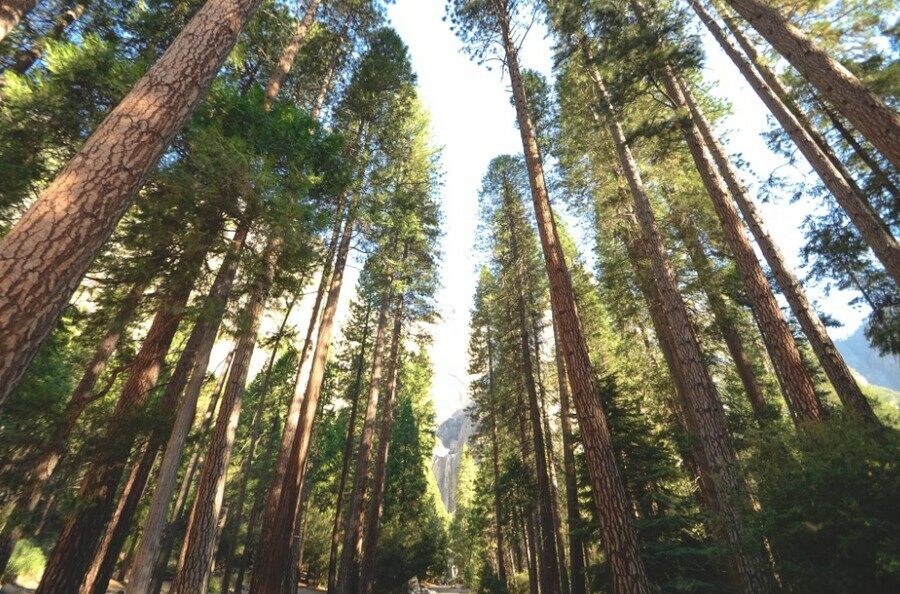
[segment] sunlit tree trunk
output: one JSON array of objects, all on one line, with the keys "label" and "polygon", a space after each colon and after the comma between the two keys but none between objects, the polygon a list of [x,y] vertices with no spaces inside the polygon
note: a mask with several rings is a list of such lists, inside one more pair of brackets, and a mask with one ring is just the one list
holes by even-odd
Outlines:
[{"label": "sunlit tree trunk", "polygon": [[265,97],[265,105],[267,110],[271,107],[289,73],[292,68],[297,55],[315,18],[317,12],[322,0],[309,0],[303,16],[298,23],[294,34],[282,53],[281,58],[273,70],[266,86]]},{"label": "sunlit tree trunk", "polygon": [[37,4],[37,0],[3,0],[0,3],[0,42],[19,24],[19,22],[34,9]]},{"label": "sunlit tree trunk", "polygon": [[587,466],[592,484],[592,490],[601,524],[604,547],[608,557],[615,591],[619,594],[649,592],[650,588],[639,549],[630,506],[616,462],[605,414],[596,396],[592,365],[577,309],[574,291],[552,214],[541,161],[518,61],[517,49],[512,38],[504,3],[498,2],[498,13],[501,23],[505,53],[532,192],[535,213],[549,280],[553,315],[557,318],[573,397],[581,428]]},{"label": "sunlit tree trunk", "polygon": [[157,62],[98,127],[72,159],[0,243],[0,327],[5,328],[0,344],[0,406],[15,388],[46,337],[52,331],[78,285],[133,200],[144,179],[205,94],[241,32],[261,0],[208,0]]}]

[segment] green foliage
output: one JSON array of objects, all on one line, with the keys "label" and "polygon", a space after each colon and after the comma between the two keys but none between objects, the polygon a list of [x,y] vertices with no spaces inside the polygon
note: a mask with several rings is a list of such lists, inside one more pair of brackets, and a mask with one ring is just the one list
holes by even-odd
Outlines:
[{"label": "green foliage", "polygon": [[43,572],[46,562],[46,555],[40,546],[27,539],[21,539],[17,541],[11,557],[5,572],[5,576],[9,579],[17,580],[24,583],[36,581]]}]

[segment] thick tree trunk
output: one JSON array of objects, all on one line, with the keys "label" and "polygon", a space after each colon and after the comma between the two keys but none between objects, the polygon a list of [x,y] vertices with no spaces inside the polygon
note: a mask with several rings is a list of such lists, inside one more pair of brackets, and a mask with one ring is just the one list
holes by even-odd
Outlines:
[{"label": "thick tree trunk", "polygon": [[[157,558],[170,504],[177,482],[177,475],[187,439],[195,417],[197,404],[215,341],[236,276],[240,258],[250,226],[249,221],[242,221],[236,229],[229,251],[223,261],[204,304],[205,315],[199,320],[193,329],[186,348],[174,372],[170,388],[178,392],[172,403],[176,403],[181,391],[181,385],[176,385],[174,379],[185,376],[190,370],[190,378],[169,435],[150,505],[128,581],[130,594],[149,594],[153,569]],[[227,375],[227,366],[222,378]]]},{"label": "thick tree trunk", "polygon": [[691,262],[703,287],[716,325],[722,335],[753,412],[759,417],[764,417],[768,410],[762,390],[756,377],[756,373],[736,324],[734,314],[727,305],[720,291],[721,285],[713,280],[717,273],[709,259],[691,222],[685,221],[678,225],[678,233],[687,250]]},{"label": "thick tree trunk", "polygon": [[102,540],[81,585],[79,594],[106,594],[113,573],[120,554],[129,533],[143,493],[149,479],[159,451],[157,440],[151,435],[149,441],[132,471],[119,497],[117,508],[108,524]]},{"label": "thick tree trunk", "polygon": [[859,387],[849,368],[828,334],[824,325],[814,310],[795,275],[787,264],[780,250],[765,228],[761,217],[743,185],[739,175],[716,138],[709,123],[689,92],[686,97],[694,122],[706,141],[762,253],[774,274],[777,283],[808,340],[811,347],[827,375],[844,407],[858,415],[867,422],[877,424],[877,419],[871,406]]},{"label": "thick tree trunk", "polygon": [[584,46],[586,65],[607,116],[610,132],[615,142],[618,157],[632,193],[637,217],[649,255],[650,263],[677,353],[679,374],[684,382],[683,407],[689,426],[697,441],[701,469],[713,491],[715,508],[722,516],[719,521],[723,537],[729,548],[730,565],[738,590],[747,593],[762,593],[771,591],[772,580],[760,544],[755,542],[747,530],[744,516],[750,505],[746,485],[740,473],[736,456],[726,424],[724,412],[718,393],[706,366],[696,335],[679,292],[676,279],[660,235],[649,199],[644,190],[639,171],[628,147],[623,129],[614,116],[614,109],[597,70],[591,66],[590,50],[585,39]]},{"label": "thick tree trunk", "polygon": [[386,384],[386,391],[378,439],[378,450],[376,457],[368,515],[366,519],[360,577],[359,594],[373,594],[376,556],[386,483],[387,468],[394,421],[394,411],[400,362],[400,350],[402,338],[404,295],[400,291],[395,298],[393,327],[391,337],[391,346]]},{"label": "thick tree trunk", "polygon": [[[747,236],[733,199],[716,167],[715,161],[690,111],[687,116],[675,124],[682,130],[695,164],[719,219],[727,242],[737,265],[749,303],[773,365],[791,416],[796,424],[823,420],[825,413],[802,359],[800,352]],[[688,109],[687,90],[675,76],[669,66],[664,66],[660,72],[663,84],[677,111]]]},{"label": "thick tree trunk", "polygon": [[269,240],[263,252],[263,269],[255,280],[244,313],[244,326],[239,332],[236,350],[214,430],[202,469],[195,499],[171,591],[175,594],[193,594],[207,591],[213,558],[218,540],[226,474],[234,442],[245,386],[261,320],[275,276],[277,261],[283,247],[283,239],[277,235]]},{"label": "thick tree trunk", "polygon": [[15,61],[10,70],[21,75],[25,74],[43,55],[47,40],[57,40],[61,39],[67,28],[80,18],[87,6],[87,1],[76,4],[64,12],[57,23],[44,39],[39,40],[29,49],[21,52],[17,55]]},{"label": "thick tree trunk", "polygon": [[46,337],[52,331],[79,283],[132,201],[149,171],[205,94],[242,30],[262,0],[208,0],[158,61],[99,126],[75,156],[0,243],[0,325],[5,331],[0,343],[0,406],[15,388]]},{"label": "thick tree trunk", "polygon": [[[251,468],[256,454],[257,445],[263,429],[262,421],[270,387],[272,373],[276,360],[280,343],[284,336],[288,321],[298,298],[294,295],[286,310],[276,335],[271,354],[266,366],[257,404],[251,424],[250,442],[247,447],[247,452],[239,471],[239,480],[238,495],[235,501],[234,510],[230,523],[229,537],[230,548],[226,553],[220,591],[227,593],[233,566],[234,554],[243,514]],[[305,286],[305,280],[300,286]]]},{"label": "thick tree trunk", "polygon": [[[755,68],[728,39],[724,32],[696,0],[692,0],[690,4],[716,40],[801,152],[843,209],[896,283],[900,284],[900,245],[879,215],[858,187],[820,133],[814,129],[806,117],[800,117],[784,103],[788,93],[774,74],[760,64]],[[754,51],[748,41],[739,37],[747,51]]]},{"label": "thick tree trunk", "polygon": [[[103,437],[104,448],[98,450],[83,480],[79,498],[82,504],[66,524],[50,556],[38,590],[38,594],[75,594],[83,576],[87,571],[105,528],[114,510],[114,497],[135,438],[135,422],[144,411],[174,337],[192,286],[190,280],[194,276],[182,270],[187,278],[180,279],[156,314],[142,346],[131,365],[129,376]],[[187,268],[195,269],[193,261]]]},{"label": "thick tree trunk", "polygon": [[507,224],[510,254],[514,268],[514,275],[516,307],[516,322],[518,326],[524,387],[527,395],[538,492],[538,499],[537,503],[541,542],[538,548],[540,559],[540,577],[541,591],[546,594],[561,594],[561,587],[559,565],[552,512],[552,496],[550,490],[546,446],[541,420],[540,406],[535,381],[535,369],[532,357],[528,312],[525,296],[523,263],[519,252],[516,222],[513,209],[515,197],[509,184],[505,182],[503,190],[503,210]]},{"label": "thick tree trunk", "polygon": [[358,579],[359,560],[356,556],[356,545],[364,522],[369,480],[369,472],[376,429],[377,413],[382,381],[384,349],[386,340],[388,318],[392,297],[389,288],[385,288],[380,308],[373,350],[373,359],[369,382],[369,393],[357,453],[353,484],[344,527],[344,535],[335,591],[339,594],[349,594],[361,588]]},{"label": "thick tree trunk", "polygon": [[[250,592],[254,594],[269,594],[279,591],[290,561],[290,540],[293,534],[298,506],[301,496],[311,434],[332,336],[335,316],[343,282],[343,277],[353,233],[356,204],[350,206],[339,245],[321,322],[319,326],[315,350],[295,433],[289,455],[286,459],[284,478],[276,504],[269,498],[270,506],[263,525],[258,557],[250,585]],[[295,386],[295,393],[300,386]]]},{"label": "thick tree trunk", "polygon": [[777,8],[762,0],[726,0],[730,5],[780,54],[808,81],[820,91],[896,168],[900,169],[900,115],[888,106],[856,77],[819,47],[806,35],[790,23]]},{"label": "thick tree trunk", "polygon": [[19,24],[19,22],[34,9],[38,2],[37,0],[3,0],[0,3],[0,42]]},{"label": "thick tree trunk", "polygon": [[569,386],[562,349],[554,320],[555,357],[557,369],[560,406],[560,421],[563,445],[563,462],[565,483],[571,581],[570,589],[572,594],[587,594],[581,520],[579,507],[573,432],[569,399]]},{"label": "thick tree trunk", "polygon": [[369,330],[369,320],[371,312],[371,305],[367,303],[363,332],[356,364],[355,377],[350,397],[351,408],[348,419],[348,425],[338,489],[335,502],[335,515],[331,537],[327,583],[328,592],[333,592],[336,586],[338,555],[338,551],[343,523],[343,506],[350,462],[352,455],[362,378],[365,364],[365,356]]},{"label": "thick tree trunk", "polygon": [[640,554],[630,506],[616,462],[605,414],[596,396],[592,366],[578,311],[573,287],[555,225],[543,173],[543,167],[534,132],[518,62],[517,50],[512,38],[507,14],[500,3],[500,15],[506,57],[529,176],[535,212],[549,280],[553,315],[557,317],[575,404],[583,437],[584,447],[594,497],[600,519],[604,545],[610,565],[614,589],[619,594],[649,592],[650,587]]},{"label": "thick tree trunk", "polygon": [[283,51],[280,59],[268,81],[265,93],[265,105],[267,110],[271,107],[290,71],[297,55],[315,18],[317,12],[322,0],[309,0],[303,18],[298,22],[296,30],[290,41]]}]

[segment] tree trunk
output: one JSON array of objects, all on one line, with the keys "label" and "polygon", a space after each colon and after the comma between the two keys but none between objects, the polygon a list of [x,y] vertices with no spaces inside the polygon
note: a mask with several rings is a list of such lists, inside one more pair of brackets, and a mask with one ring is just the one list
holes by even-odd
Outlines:
[{"label": "tree trunk", "polygon": [[86,8],[87,1],[76,4],[64,12],[57,23],[44,39],[38,41],[29,49],[21,52],[17,55],[14,63],[9,69],[23,76],[43,55],[47,40],[57,40],[61,39],[67,28],[73,24],[76,20],[82,16]]},{"label": "tree trunk", "polygon": [[713,491],[715,508],[721,515],[720,529],[728,545],[731,569],[739,591],[747,593],[771,591],[772,581],[760,544],[754,541],[746,528],[744,517],[750,503],[746,485],[739,471],[737,459],[726,424],[724,412],[717,390],[709,374],[694,330],[678,290],[677,282],[660,235],[649,199],[644,190],[639,171],[628,147],[623,129],[614,116],[615,112],[599,74],[592,66],[589,47],[584,39],[585,62],[608,119],[610,133],[614,140],[620,164],[627,178],[650,261],[678,358],[678,365],[685,387],[682,395],[686,400],[682,404],[690,428],[697,440],[701,469]]},{"label": "tree trunk", "polygon": [[358,578],[359,561],[356,557],[356,546],[365,517],[365,512],[369,472],[376,429],[377,412],[382,380],[384,350],[386,339],[388,318],[392,297],[389,287],[384,289],[378,320],[373,352],[373,359],[369,383],[369,393],[357,453],[354,478],[344,529],[344,535],[335,591],[339,594],[348,594],[361,588],[361,584],[357,584]]},{"label": "tree trunk", "polygon": [[553,315],[557,317],[575,404],[583,437],[584,447],[594,497],[600,519],[603,540],[610,566],[616,593],[647,593],[650,588],[641,557],[629,504],[615,458],[605,414],[596,396],[592,365],[577,309],[574,291],[555,225],[543,173],[543,167],[534,132],[518,62],[517,50],[512,38],[508,18],[503,5],[498,4],[506,57],[529,176],[536,217],[549,280]]},{"label": "tree trunk", "polygon": [[[721,223],[724,234],[738,268],[752,310],[793,420],[797,425],[824,419],[825,413],[802,359],[800,352],[747,236],[739,214],[695,120],[691,111],[686,117],[680,118],[676,125],[682,130],[695,164]],[[662,81],[677,112],[688,108],[686,96],[690,93],[674,75],[670,67],[666,65],[661,70]]]},{"label": "tree trunk", "polygon": [[523,263],[519,251],[516,223],[513,210],[514,202],[513,192],[508,183],[504,183],[503,194],[503,208],[509,234],[509,247],[514,269],[514,277],[516,296],[516,322],[518,326],[524,387],[528,398],[528,407],[531,424],[532,445],[534,450],[535,471],[538,489],[538,513],[541,541],[538,550],[540,558],[540,581],[542,594],[561,594],[560,575],[552,510],[551,496],[548,473],[547,453],[541,421],[540,405],[535,382],[535,371],[532,356],[528,314],[525,295]]},{"label": "tree trunk", "polygon": [[744,217],[776,279],[781,290],[844,407],[858,415],[867,422],[878,424],[877,419],[871,406],[859,387],[849,368],[828,334],[821,320],[815,312],[799,282],[787,264],[777,245],[766,230],[761,217],[743,185],[739,176],[716,138],[708,121],[689,92],[686,96],[696,126],[706,141]]},{"label": "tree trunk", "polygon": [[376,555],[386,482],[387,467],[394,420],[394,411],[400,362],[400,351],[402,336],[404,296],[402,292],[398,292],[395,299],[394,314],[385,397],[382,413],[382,421],[378,438],[378,446],[368,515],[366,521],[359,589],[361,594],[373,594]]},{"label": "tree trunk", "polygon": [[[98,450],[83,480],[79,498],[82,504],[66,524],[53,549],[38,589],[38,594],[75,594],[81,581],[87,570],[113,511],[115,494],[135,438],[136,422],[142,415],[171,345],[191,289],[193,275],[185,274],[185,278],[180,279],[156,314],[142,346],[131,365],[129,376],[101,442],[105,447]],[[192,261],[189,268],[195,268]]]},{"label": "tree trunk", "polygon": [[265,109],[270,109],[290,71],[297,55],[307,35],[309,28],[312,24],[322,0],[309,0],[303,18],[298,22],[296,30],[288,44],[285,48],[278,63],[272,73],[267,84],[265,94]]},{"label": "tree trunk", "polygon": [[338,550],[343,522],[343,506],[350,461],[353,451],[353,445],[362,379],[365,363],[366,342],[368,338],[371,306],[367,301],[365,319],[362,338],[357,359],[355,377],[350,399],[351,407],[348,422],[347,435],[342,460],[341,472],[335,502],[335,516],[332,530],[329,557],[327,588],[329,592],[334,592],[336,585],[338,554]]},{"label": "tree trunk", "polygon": [[[100,125],[62,171],[0,243],[0,326],[5,329],[0,345],[0,407],[15,388],[46,337],[51,333],[79,283],[139,190],[144,179],[205,94],[245,25],[262,0],[208,0],[158,61]],[[1,35],[9,28],[2,24]]]},{"label": "tree trunk", "polygon": [[336,311],[342,287],[344,271],[348,256],[353,233],[355,205],[351,205],[345,221],[323,314],[319,326],[315,350],[304,396],[298,417],[298,422],[289,456],[286,460],[284,478],[276,503],[272,506],[272,499],[270,494],[267,518],[264,518],[258,558],[250,584],[250,592],[254,594],[269,594],[279,591],[289,563],[290,542],[296,519],[296,512],[301,494],[312,428],[331,342]]},{"label": "tree trunk", "polygon": [[[724,32],[696,0],[691,0],[692,6],[709,31],[795,144],[849,217],[895,282],[900,284],[900,244],[868,200],[861,192],[820,133],[814,129],[804,116],[802,120],[782,101],[787,92],[773,73],[756,69],[727,38]],[[777,83],[779,87],[771,87],[771,82]]]},{"label": "tree trunk", "polygon": [[896,168],[900,169],[900,116],[842,65],[832,58],[806,35],[790,23],[777,8],[759,0],[726,0],[730,5],[780,54],[809,82],[821,92]]},{"label": "tree trunk", "polygon": [[[169,505],[177,483],[177,475],[187,439],[194,421],[197,403],[209,363],[211,353],[233,286],[239,263],[250,225],[250,221],[243,221],[237,227],[228,253],[223,261],[204,304],[205,315],[194,326],[185,351],[190,356],[183,354],[173,374],[173,379],[184,376],[190,370],[190,379],[187,385],[167,442],[149,509],[128,581],[130,594],[149,594],[155,561],[159,554],[161,541],[168,514]],[[182,387],[177,385],[179,396]],[[227,365],[222,379],[227,375]],[[169,386],[175,388],[174,381]]]},{"label": "tree trunk", "polygon": [[[227,594],[233,563],[234,553],[242,519],[250,473],[259,439],[262,434],[262,418],[264,414],[271,380],[272,371],[275,364],[279,346],[284,336],[288,321],[297,300],[297,295],[294,295],[286,310],[275,339],[262,382],[259,399],[252,419],[250,440],[245,458],[242,462],[239,472],[239,483],[238,494],[234,507],[235,512],[230,523],[231,528],[229,532],[230,536],[226,541],[230,543],[230,548],[226,553],[220,590]],[[305,286],[305,280],[300,286]]]},{"label": "tree trunk", "polygon": [[120,495],[117,508],[107,526],[106,531],[91,564],[82,582],[79,594],[106,594],[114,570],[120,554],[129,533],[143,493],[158,455],[159,444],[152,434]]},{"label": "tree trunk", "polygon": [[219,534],[219,520],[224,492],[226,475],[238,423],[245,386],[261,320],[275,275],[277,261],[283,247],[283,239],[278,234],[269,240],[263,252],[263,269],[254,283],[249,300],[244,311],[244,327],[240,330],[235,354],[214,430],[202,469],[195,499],[171,591],[175,594],[193,594],[207,591],[212,562]]},{"label": "tree trunk", "polygon": [[0,3],[0,42],[18,25],[20,21],[32,11],[38,3],[37,0],[3,0]]},{"label": "tree trunk", "polygon": [[508,588],[509,582],[506,571],[504,533],[502,525],[502,508],[499,482],[501,477],[499,454],[499,439],[497,423],[498,414],[494,392],[493,365],[493,352],[490,334],[490,329],[488,329],[488,369],[489,397],[492,406],[491,427],[492,460],[493,480],[496,545],[498,578],[504,591]]},{"label": "tree trunk", "polygon": [[766,415],[768,410],[762,390],[759,385],[753,366],[735,322],[734,312],[730,311],[720,291],[721,284],[713,281],[717,274],[712,265],[691,222],[686,220],[679,223],[677,231],[683,242],[706,295],[716,325],[722,335],[752,409],[756,416],[762,418]]},{"label": "tree trunk", "polygon": [[[559,386],[560,412],[559,411],[563,446],[563,458],[569,544],[569,554],[571,577],[571,594],[587,594],[583,548],[582,528],[579,507],[574,444],[569,397],[569,388],[562,348],[554,320],[555,355]],[[495,460],[495,474],[498,472]],[[495,505],[499,506],[499,500]]]}]

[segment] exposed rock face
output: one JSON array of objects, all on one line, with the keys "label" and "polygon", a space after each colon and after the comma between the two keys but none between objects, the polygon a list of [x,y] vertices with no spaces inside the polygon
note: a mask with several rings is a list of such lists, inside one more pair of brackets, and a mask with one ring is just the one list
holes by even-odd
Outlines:
[{"label": "exposed rock face", "polygon": [[465,410],[458,410],[438,427],[437,434],[441,444],[436,449],[433,456],[432,467],[441,495],[443,504],[449,513],[454,513],[456,508],[456,494],[460,456],[464,447],[473,431],[473,425]]}]

